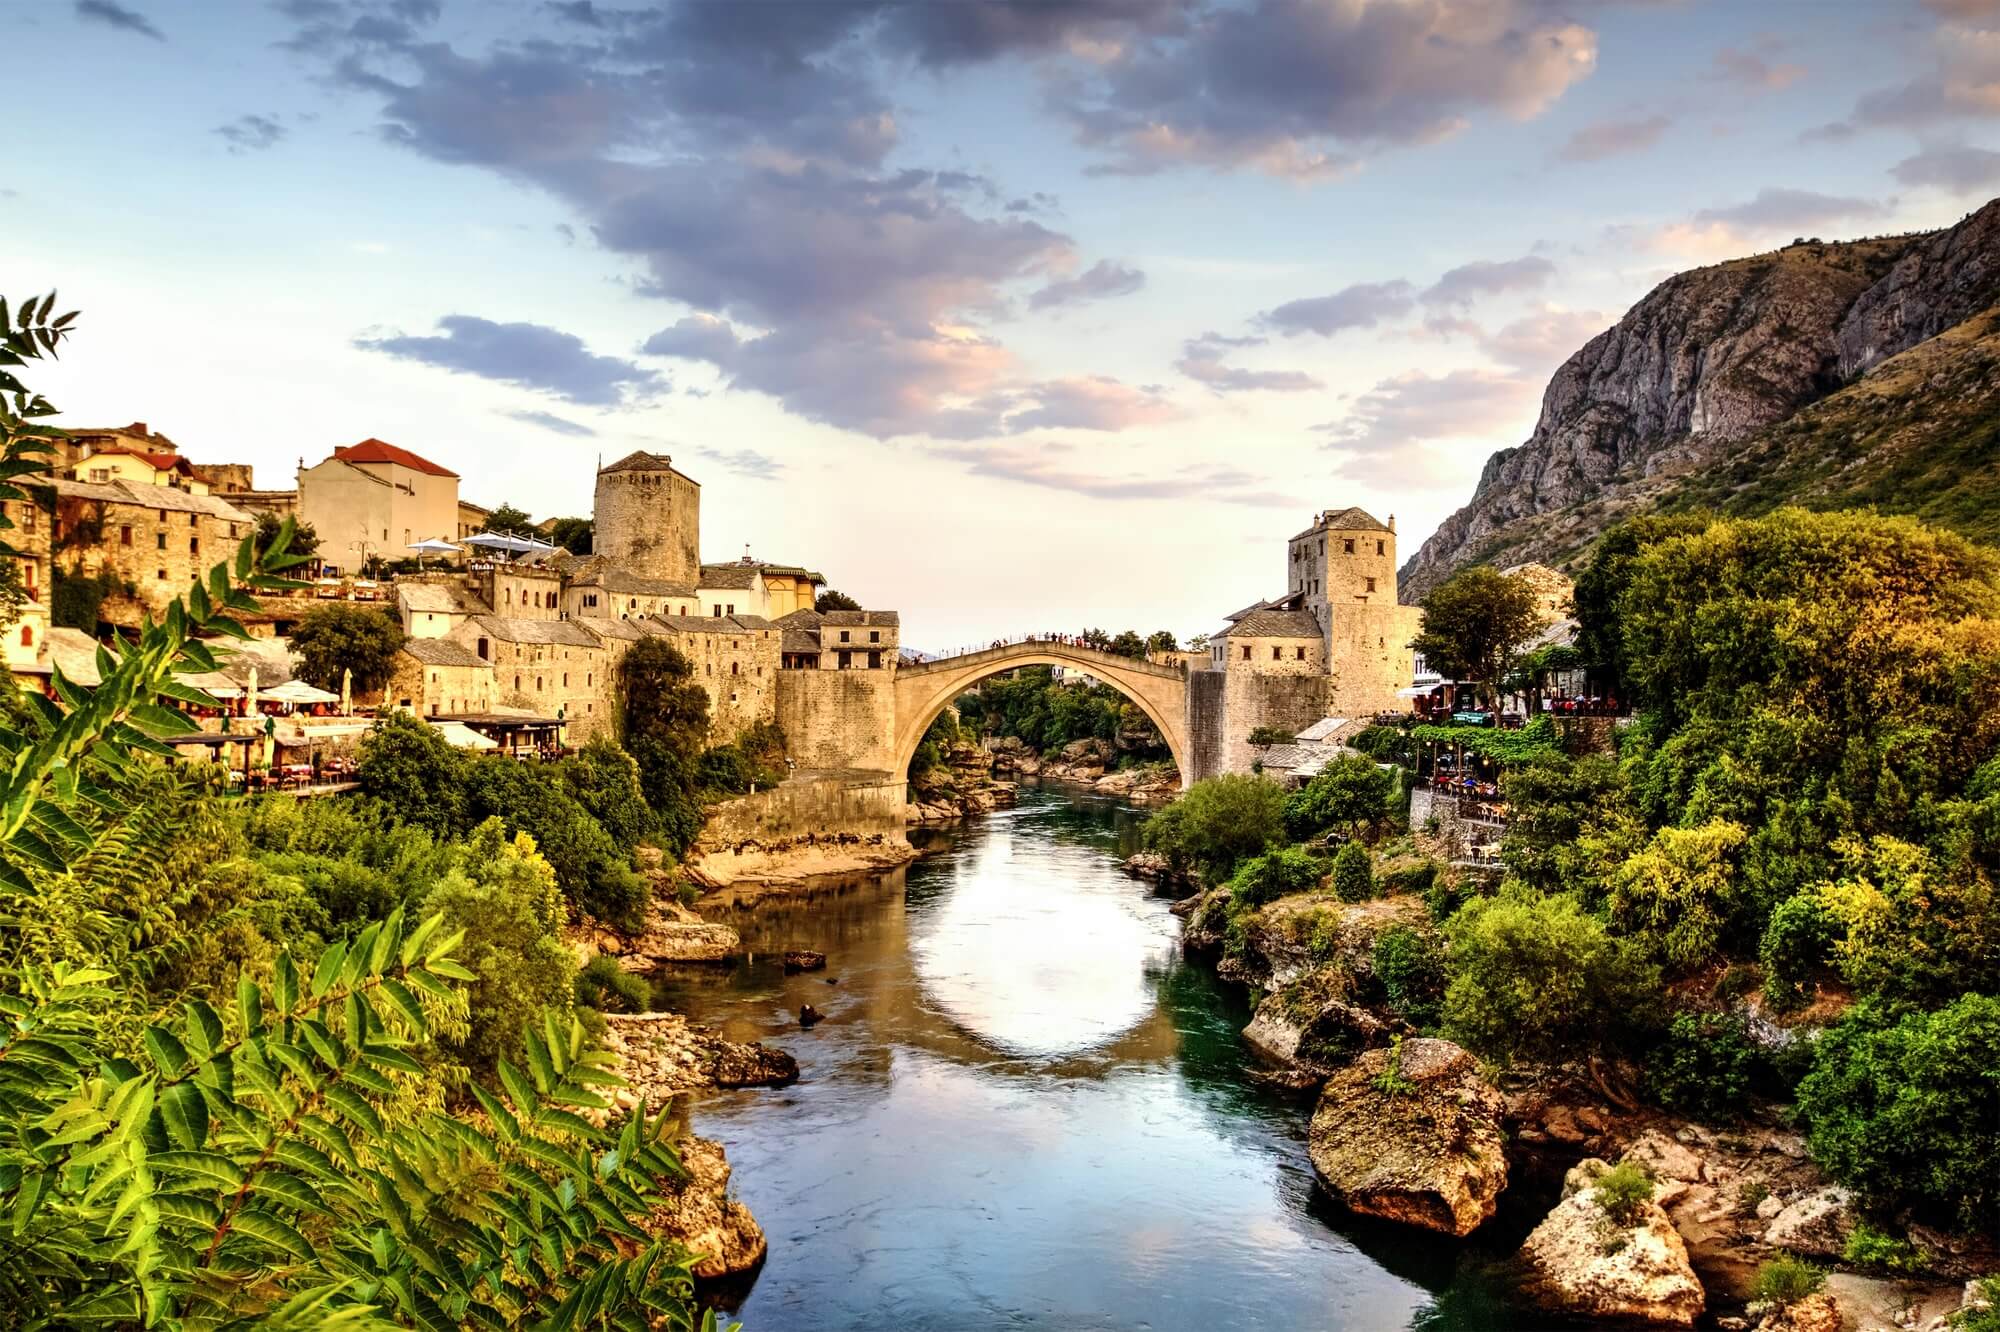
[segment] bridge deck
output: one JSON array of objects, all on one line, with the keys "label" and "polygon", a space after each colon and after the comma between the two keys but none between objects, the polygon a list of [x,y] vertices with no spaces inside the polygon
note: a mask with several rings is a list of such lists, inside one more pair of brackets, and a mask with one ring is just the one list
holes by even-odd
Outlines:
[{"label": "bridge deck", "polygon": [[1184,674],[1178,668],[1059,641],[1025,640],[899,666],[899,674],[916,675],[1013,658],[1051,657],[1087,668],[1093,664],[1101,664],[1105,668],[1153,675],[1166,679],[1182,679]]}]

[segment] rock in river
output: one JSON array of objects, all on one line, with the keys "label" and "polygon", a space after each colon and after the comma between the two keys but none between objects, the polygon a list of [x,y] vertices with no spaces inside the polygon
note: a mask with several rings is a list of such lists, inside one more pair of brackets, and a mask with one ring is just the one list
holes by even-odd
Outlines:
[{"label": "rock in river", "polygon": [[809,950],[791,950],[784,953],[782,959],[783,970],[787,974],[824,969],[827,962],[825,953]]},{"label": "rock in river", "polygon": [[690,1024],[678,1013],[655,1013],[634,1015],[607,1015],[606,1047],[618,1058],[618,1072],[628,1080],[631,1092],[655,1106],[676,1092],[705,1087],[787,1086],[798,1079],[798,1063],[787,1053],[761,1044],[730,1041]]},{"label": "rock in river", "polygon": [[1461,1237],[1491,1217],[1508,1178],[1500,1127],[1502,1104],[1499,1094],[1479,1077],[1472,1055],[1448,1041],[1419,1037],[1387,1050],[1367,1050],[1328,1081],[1310,1124],[1309,1153],[1317,1173],[1350,1210]]},{"label": "rock in river", "polygon": [[690,1135],[676,1144],[686,1178],[662,1180],[662,1196],[645,1223],[646,1231],[679,1243],[701,1257],[692,1269],[695,1277],[704,1281],[748,1271],[762,1262],[767,1246],[764,1234],[744,1203],[728,1195],[730,1168],[721,1144]]},{"label": "rock in river", "polygon": [[1636,1205],[1630,1224],[1619,1224],[1601,1206],[1593,1180],[1607,1168],[1602,1161],[1587,1160],[1569,1173],[1565,1197],[1534,1230],[1520,1251],[1523,1295],[1552,1312],[1598,1320],[1622,1320],[1691,1327],[1705,1309],[1706,1293],[1692,1270],[1682,1238],[1658,1202],[1647,1200]]}]

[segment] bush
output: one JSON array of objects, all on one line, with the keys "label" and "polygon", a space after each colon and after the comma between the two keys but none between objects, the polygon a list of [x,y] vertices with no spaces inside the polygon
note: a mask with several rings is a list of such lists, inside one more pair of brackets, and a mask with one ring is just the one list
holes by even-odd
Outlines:
[{"label": "bush", "polygon": [[1601,1051],[1630,1035],[1656,1000],[1658,972],[1628,941],[1615,938],[1570,895],[1545,896],[1517,887],[1497,897],[1474,899],[1463,906],[1447,925],[1452,976],[1444,1001],[1446,1034],[1475,1052],[1504,1065],[1522,1059],[1559,1064]]},{"label": "bush", "polygon": [[1395,775],[1366,757],[1348,756],[1331,762],[1302,788],[1285,799],[1283,815],[1287,834],[1297,840],[1304,840],[1336,827],[1358,834],[1377,824],[1387,811],[1395,783]]},{"label": "bush", "polygon": [[1654,1181],[1638,1163],[1626,1162],[1611,1167],[1594,1182],[1594,1198],[1601,1211],[1618,1226],[1627,1227],[1637,1224],[1643,1214],[1644,1205],[1651,1201],[1654,1193]]},{"label": "bush", "polygon": [[1993,1052],[2000,1047],[2000,998],[1969,994],[1943,1010],[1893,1017],[1877,1003],[1865,1001],[1818,1041],[1812,1069],[1798,1087],[1797,1103],[1813,1156],[1828,1172],[1871,1204],[1888,1207],[1906,1205],[1933,1223],[1991,1227],[2000,1219],[2000,1082],[1993,1075]]},{"label": "bush", "polygon": [[1324,861],[1299,848],[1282,848],[1251,858],[1240,865],[1228,883],[1233,905],[1241,909],[1257,908],[1280,897],[1309,891],[1317,887],[1327,871]]},{"label": "bush", "polygon": [[1975,1302],[1949,1315],[1947,1320],[1952,1332],[2000,1332],[2000,1276],[1988,1276],[1973,1283]]},{"label": "bush", "polygon": [[1906,1275],[1923,1271],[1926,1266],[1925,1256],[1914,1244],[1875,1228],[1864,1221],[1856,1224],[1845,1244],[1842,1257],[1847,1264],[1879,1273]]},{"label": "bush", "polygon": [[1800,1007],[1806,1000],[1804,985],[1818,969],[1826,965],[1831,945],[1837,936],[1838,923],[1816,896],[1809,893],[1792,897],[1779,904],[1768,921],[1760,945],[1760,960],[1764,968],[1764,994],[1775,1010],[1784,1011]]},{"label": "bush", "polygon": [[648,1011],[652,1002],[649,988],[641,978],[625,970],[615,958],[600,954],[594,956],[575,976],[575,1004],[603,1012],[632,1014]]},{"label": "bush", "polygon": [[560,770],[570,794],[601,825],[620,849],[628,851],[653,834],[655,819],[640,790],[638,768],[632,758],[602,734],[560,764]]},{"label": "bush", "polygon": [[1266,725],[1253,728],[1248,737],[1248,743],[1253,746],[1261,747],[1292,743],[1296,737],[1294,732],[1284,728]]},{"label": "bush", "polygon": [[452,837],[469,828],[462,791],[465,756],[428,723],[399,712],[379,719],[360,743],[356,775],[363,792],[381,801],[395,819],[429,829],[439,837]]},{"label": "bush", "polygon": [[1225,883],[1241,861],[1262,853],[1282,840],[1285,793],[1275,783],[1257,776],[1231,774],[1198,782],[1172,804],[1150,817],[1143,834],[1147,845],[1178,866],[1193,866],[1210,885]]},{"label": "bush", "polygon": [[634,870],[630,856],[570,793],[559,765],[524,764],[495,754],[470,760],[466,768],[466,805],[473,818],[500,817],[510,829],[529,832],[541,853],[554,868],[559,884],[579,911],[624,928],[635,928],[643,921],[649,897],[647,881]]},{"label": "bush", "polygon": [[1662,1107],[1701,1119],[1731,1118],[1741,1111],[1748,1096],[1758,1053],[1746,1036],[1741,1021],[1726,1016],[1683,1011],[1676,1016],[1646,1061],[1646,1085],[1649,1095]]},{"label": "bush", "polygon": [[1610,914],[1621,929],[1642,939],[1653,953],[1677,971],[1685,972],[1704,966],[1715,958],[1726,928],[1736,910],[1739,879],[1734,862],[1748,834],[1740,824],[1711,821],[1695,828],[1661,828],[1643,849],[1624,860],[1611,875]]},{"label": "bush", "polygon": [[1761,1264],[1756,1274],[1752,1290],[1752,1301],[1788,1306],[1803,1300],[1823,1288],[1825,1272],[1816,1265],[1791,1256],[1782,1256]]},{"label": "bush", "polygon": [[1390,1008],[1414,1026],[1427,1029],[1437,1023],[1447,982],[1443,956],[1436,939],[1427,933],[1399,925],[1378,936],[1371,959],[1374,975],[1382,983]]},{"label": "bush", "polygon": [[1436,861],[1423,860],[1413,863],[1403,864],[1386,869],[1377,877],[1382,896],[1400,896],[1405,895],[1428,896],[1437,878],[1438,866]]},{"label": "bush", "polygon": [[1350,842],[1342,846],[1334,858],[1332,880],[1333,888],[1342,901],[1353,903],[1367,900],[1376,894],[1372,870],[1372,858],[1367,848],[1358,842]]}]

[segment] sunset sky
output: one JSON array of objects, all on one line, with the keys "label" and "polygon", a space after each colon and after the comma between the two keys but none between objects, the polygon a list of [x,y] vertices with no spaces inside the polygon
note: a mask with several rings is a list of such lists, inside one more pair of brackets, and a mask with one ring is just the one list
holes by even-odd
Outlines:
[{"label": "sunset sky", "polygon": [[465,498],[550,515],[588,512],[594,464],[639,448],[665,452],[704,486],[704,555],[807,562],[871,606],[902,609],[910,644],[934,649],[1031,629],[1213,630],[1224,612],[1283,589],[1284,540],[1320,508],[1358,504],[1397,520],[1405,555],[1468,495],[1487,455],[1526,438],[1551,369],[1668,273],[1807,236],[1842,237],[1945,226],[2000,189],[2000,3],[1541,3],[1537,0],[1045,0],[1041,4],[446,2],[435,0],[19,0],[7,7],[12,96],[0,195],[0,276],[10,297],[54,287],[84,316],[61,366],[37,380],[75,426],[147,421],[200,461],[252,462],[268,488],[342,444],[377,435],[461,472]]}]

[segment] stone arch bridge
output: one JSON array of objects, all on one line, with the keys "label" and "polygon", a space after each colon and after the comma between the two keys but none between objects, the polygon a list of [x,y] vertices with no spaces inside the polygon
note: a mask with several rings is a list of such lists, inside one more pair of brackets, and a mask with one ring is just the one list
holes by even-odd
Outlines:
[{"label": "stone arch bridge", "polygon": [[1188,727],[1187,678],[1180,669],[1062,642],[1030,640],[899,667],[894,681],[894,772],[905,773],[919,743],[934,720],[957,697],[986,679],[1027,665],[1051,665],[1080,670],[1113,687],[1142,711],[1161,733],[1186,786],[1192,781],[1191,747]]}]

